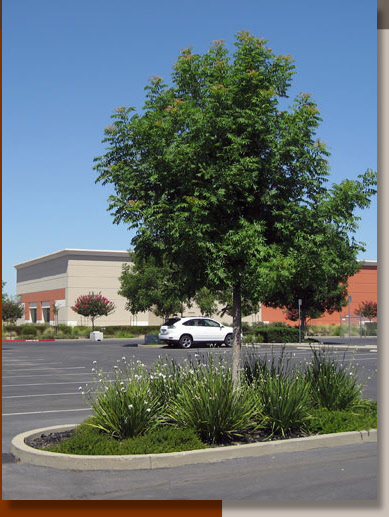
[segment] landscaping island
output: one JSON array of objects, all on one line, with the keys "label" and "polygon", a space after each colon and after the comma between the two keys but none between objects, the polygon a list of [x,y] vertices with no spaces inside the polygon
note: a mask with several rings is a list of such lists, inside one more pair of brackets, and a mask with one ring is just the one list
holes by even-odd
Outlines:
[{"label": "landscaping island", "polygon": [[138,455],[160,456],[171,453],[203,452],[221,450],[240,451],[282,442],[308,442],[310,446],[329,436],[352,435],[352,439],[374,439],[377,422],[377,403],[361,397],[363,384],[358,381],[352,363],[339,362],[327,349],[312,349],[312,361],[292,366],[284,350],[280,357],[260,357],[253,352],[246,354],[241,367],[239,389],[233,386],[230,367],[225,358],[215,359],[211,354],[197,355],[179,364],[173,359],[160,359],[148,369],[139,361],[128,364],[125,357],[118,361],[109,375],[104,375],[95,362],[92,369],[95,379],[92,386],[79,387],[82,396],[94,413],[78,426],[71,425],[24,433],[23,442],[29,448],[39,449],[44,456],[60,456],[131,457]]}]

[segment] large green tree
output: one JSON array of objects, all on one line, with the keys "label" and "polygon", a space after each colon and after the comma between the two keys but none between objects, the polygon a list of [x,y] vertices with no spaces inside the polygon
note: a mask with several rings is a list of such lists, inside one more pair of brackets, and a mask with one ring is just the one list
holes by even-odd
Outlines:
[{"label": "large green tree", "polygon": [[185,294],[180,291],[178,283],[174,280],[176,268],[165,263],[161,265],[151,256],[146,259],[139,257],[134,253],[130,253],[134,264],[131,265],[125,264],[121,275],[119,279],[121,286],[118,293],[127,299],[126,308],[134,314],[145,311],[152,310],[156,315],[167,319],[169,316],[183,311],[183,302],[185,299]]},{"label": "large green tree", "polygon": [[[244,31],[236,35],[235,50],[232,56],[222,41],[213,42],[209,51],[202,55],[194,53],[191,48],[183,50],[174,66],[171,85],[164,84],[161,78],[153,77],[146,89],[146,102],[140,114],[133,108],[117,108],[111,125],[105,131],[106,153],[96,159],[97,181],[114,186],[115,194],[110,197],[109,207],[116,223],[123,222],[136,231],[132,243],[137,254],[144,257],[153,256],[157,263],[170,262],[178,267],[177,277],[190,298],[204,285],[214,291],[232,292],[234,337],[233,350],[233,382],[238,380],[240,362],[241,310],[242,299],[255,303],[270,299],[274,285],[287,285],[296,260],[294,249],[296,233],[305,214],[316,209],[326,197],[325,181],[329,173],[327,146],[314,135],[320,121],[318,108],[309,94],[300,93],[289,108],[285,103],[295,68],[291,56],[276,55],[264,40]],[[339,218],[353,216],[340,211]]]}]

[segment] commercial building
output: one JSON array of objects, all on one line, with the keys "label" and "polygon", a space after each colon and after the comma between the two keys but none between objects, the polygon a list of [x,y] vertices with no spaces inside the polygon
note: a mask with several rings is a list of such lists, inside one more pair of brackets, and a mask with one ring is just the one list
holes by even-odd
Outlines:
[{"label": "commercial building", "polygon": [[65,249],[15,265],[17,276],[17,293],[25,307],[23,323],[54,323],[53,302],[58,308],[58,323],[64,323],[70,325],[90,325],[89,319],[79,315],[71,309],[78,297],[90,292],[101,293],[115,304],[115,311],[107,317],[97,320],[97,324],[108,325],[145,325],[154,324],[152,313],[142,313],[133,315],[125,309],[125,299],[118,294],[119,286],[119,277],[122,271],[122,266],[131,262],[128,251],[70,249]]},{"label": "commercial building", "polygon": [[[70,325],[90,325],[89,319],[79,315],[71,309],[78,297],[90,292],[101,293],[115,304],[115,311],[108,316],[97,320],[97,325],[158,325],[163,321],[150,311],[133,315],[125,307],[127,300],[118,294],[120,287],[119,279],[124,264],[132,264],[128,251],[104,250],[65,249],[15,265],[17,273],[17,293],[25,307],[24,318],[17,323],[55,323],[53,303],[58,307],[58,322]],[[365,261],[360,271],[353,277],[349,279],[349,294],[352,298],[350,309],[352,315],[362,301],[377,301],[377,261]],[[245,318],[245,322],[263,322],[285,321],[285,316],[282,309],[274,309],[262,306],[259,312]],[[332,323],[339,324],[340,317],[348,315],[348,307],[341,313],[327,314],[311,323],[324,324]],[[185,311],[186,316],[199,314],[199,310],[195,305]],[[232,318],[225,314],[223,321],[231,324]]]}]

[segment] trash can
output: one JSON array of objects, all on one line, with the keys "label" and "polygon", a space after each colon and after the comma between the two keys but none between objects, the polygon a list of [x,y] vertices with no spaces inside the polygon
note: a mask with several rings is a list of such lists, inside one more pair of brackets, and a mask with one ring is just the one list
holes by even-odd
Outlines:
[{"label": "trash can", "polygon": [[99,331],[94,331],[90,333],[90,340],[98,341],[102,341],[103,339],[103,333]]}]

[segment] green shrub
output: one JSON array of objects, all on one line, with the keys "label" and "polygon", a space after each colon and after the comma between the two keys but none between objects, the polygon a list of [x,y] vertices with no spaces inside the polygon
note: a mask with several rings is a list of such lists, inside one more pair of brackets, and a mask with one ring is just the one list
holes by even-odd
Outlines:
[{"label": "green shrub", "polygon": [[78,427],[73,435],[56,445],[50,446],[47,450],[60,453],[88,455],[122,455],[145,454],[166,453],[202,449],[206,447],[201,441],[193,430],[187,429],[183,430],[179,429],[165,428],[161,428],[138,437],[125,439],[121,441],[115,439],[91,426],[93,419],[88,419]]},{"label": "green shrub", "polygon": [[257,328],[255,332],[256,338],[262,338],[261,342],[268,343],[284,343],[299,342],[299,329],[294,327],[267,327]]},{"label": "green shrub", "polygon": [[115,331],[113,335],[112,336],[116,338],[130,338],[137,337],[135,336],[137,335],[132,332],[124,330],[120,330],[122,331]]},{"label": "green shrub", "polygon": [[136,336],[151,333],[155,333],[159,331],[161,325],[155,326],[157,325],[144,326],[122,325],[118,325],[114,326],[95,326],[95,330],[103,332],[106,335],[115,335],[116,332],[128,332],[133,335]]},{"label": "green shrub", "polygon": [[21,327],[21,336],[25,337],[29,337],[36,336],[37,334],[37,330],[35,326],[31,325],[26,325]]},{"label": "green shrub", "polygon": [[88,337],[89,339],[89,335],[91,331],[91,327],[83,326],[74,326],[72,329],[72,336],[77,337]]},{"label": "green shrub", "polygon": [[241,327],[242,332],[245,333],[250,333],[251,331],[251,327],[250,323],[246,322],[242,322]]},{"label": "green shrub", "polygon": [[355,370],[352,366],[345,367],[339,363],[337,359],[327,354],[326,350],[313,350],[312,363],[307,368],[305,374],[306,381],[310,387],[311,398],[316,407],[323,407],[332,410],[344,410],[352,408],[356,406],[360,399],[363,385],[358,383]]},{"label": "green shrub", "polygon": [[135,438],[125,440],[119,444],[119,448],[120,454],[147,454],[164,453],[185,451],[203,449],[207,447],[199,438],[194,430],[190,429],[176,429],[167,427],[163,427]]},{"label": "green shrub", "polygon": [[273,327],[280,328],[294,328],[284,322],[278,321],[275,322],[270,322],[268,326],[270,328],[275,328]]},{"label": "green shrub", "polygon": [[258,339],[262,339],[261,336],[258,336],[258,337],[254,334],[245,334],[243,340],[244,343],[248,344],[257,343],[258,341]]},{"label": "green shrub", "polygon": [[104,455],[115,454],[115,440],[112,439],[107,435],[101,432],[96,428],[91,426],[94,419],[90,418],[77,427],[75,432],[71,437],[66,439],[55,445],[51,445],[46,449],[52,452],[56,452],[69,454]]},{"label": "green shrub", "polygon": [[54,327],[47,327],[43,332],[40,337],[43,339],[47,338],[51,338],[55,335],[55,331]]},{"label": "green shrub", "polygon": [[208,364],[194,365],[189,369],[190,374],[182,383],[176,397],[171,401],[165,414],[167,422],[180,428],[194,428],[202,441],[211,444],[225,443],[242,434],[254,428],[255,424],[254,419],[255,411],[253,398],[250,392],[243,386],[237,390],[233,387],[231,370],[221,358],[216,364],[209,355]]},{"label": "green shrub", "polygon": [[59,333],[60,331],[62,335],[67,336],[71,336],[72,334],[73,327],[65,324],[59,324],[58,327]]},{"label": "green shrub", "polygon": [[306,334],[309,336],[339,336],[340,334],[340,326],[338,325],[330,324],[328,325],[308,325],[306,328]]},{"label": "green shrub", "polygon": [[2,329],[8,332],[17,332],[19,330],[20,332],[21,327],[16,325],[17,324],[5,324]]},{"label": "green shrub", "polygon": [[353,411],[341,410],[329,410],[326,408],[320,408],[313,411],[309,426],[309,432],[323,434],[367,430],[377,428],[377,402],[365,401],[365,404]]}]

